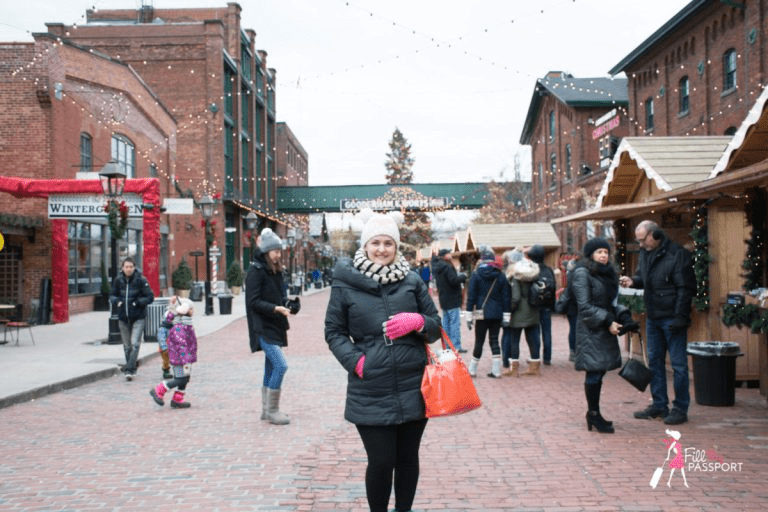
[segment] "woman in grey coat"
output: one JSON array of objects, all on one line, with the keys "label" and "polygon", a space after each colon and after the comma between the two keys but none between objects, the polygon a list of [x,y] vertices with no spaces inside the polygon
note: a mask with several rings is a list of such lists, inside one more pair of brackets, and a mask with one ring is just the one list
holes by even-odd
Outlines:
[{"label": "woman in grey coat", "polygon": [[426,362],[425,344],[439,339],[441,321],[425,283],[409,266],[398,250],[399,232],[395,221],[387,215],[375,215],[366,223],[361,236],[361,247],[356,253],[352,264],[338,264],[334,270],[332,289],[325,320],[325,337],[331,351],[348,373],[345,418],[356,425],[368,456],[368,465],[365,478],[368,503],[372,512],[386,512],[394,479],[395,511],[410,511],[415,494],[419,475],[419,446],[427,422],[424,402],[420,388]]},{"label": "woman in grey coat", "polygon": [[586,243],[583,249],[585,260],[573,270],[572,290],[578,307],[576,330],[576,342],[575,369],[586,371],[585,390],[588,406],[586,418],[588,430],[592,430],[593,425],[600,433],[614,433],[613,423],[601,417],[599,403],[603,377],[607,371],[619,368],[622,360],[617,336],[621,325],[617,321],[617,309],[615,305],[618,292],[618,276],[610,261],[610,246],[604,238],[593,238]]}]

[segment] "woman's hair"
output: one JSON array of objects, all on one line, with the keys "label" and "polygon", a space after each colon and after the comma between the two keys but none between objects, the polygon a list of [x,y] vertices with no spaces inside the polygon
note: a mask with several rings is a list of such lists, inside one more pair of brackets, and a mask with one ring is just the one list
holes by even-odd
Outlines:
[{"label": "woman's hair", "polygon": [[282,260],[278,259],[276,263],[273,262],[271,258],[267,255],[266,260],[267,266],[270,271],[276,274],[282,272],[283,269]]}]

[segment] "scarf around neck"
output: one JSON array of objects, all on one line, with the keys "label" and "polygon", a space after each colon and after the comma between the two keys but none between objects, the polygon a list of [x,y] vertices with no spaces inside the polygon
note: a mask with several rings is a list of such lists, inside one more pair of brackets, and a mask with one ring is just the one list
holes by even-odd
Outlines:
[{"label": "scarf around neck", "polygon": [[369,259],[365,253],[364,249],[361,248],[356,251],[353,261],[353,266],[366,276],[381,284],[386,284],[400,281],[404,279],[410,270],[408,263],[402,255],[398,253],[394,262],[388,265],[381,265],[376,263]]}]

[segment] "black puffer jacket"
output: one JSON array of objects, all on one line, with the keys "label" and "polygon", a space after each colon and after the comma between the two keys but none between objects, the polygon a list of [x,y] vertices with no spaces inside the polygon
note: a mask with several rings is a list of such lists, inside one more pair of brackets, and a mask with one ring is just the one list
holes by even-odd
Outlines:
[{"label": "black puffer jacket", "polygon": [[644,289],[644,301],[648,320],[654,320],[673,317],[678,326],[683,327],[690,325],[692,299],[696,289],[696,284],[690,252],[664,236],[660,244],[654,251],[640,250],[638,269],[633,279],[632,287]]},{"label": "black puffer jacket", "polygon": [[262,335],[266,342],[283,347],[287,346],[287,331],[289,327],[288,319],[282,314],[275,312],[275,307],[285,305],[286,297],[282,272],[275,273],[269,270],[264,254],[256,247],[246,278],[246,313],[248,325],[250,346],[252,353],[261,350],[259,339]]},{"label": "black puffer jacket", "polygon": [[454,267],[442,258],[434,255],[431,260],[432,271],[437,287],[440,306],[443,311],[460,308],[462,304],[462,289],[461,285],[466,281],[466,274],[463,273],[459,274]]},{"label": "black puffer jacket", "polygon": [[[382,285],[347,264],[340,264],[334,267],[332,289],[325,320],[325,338],[331,351],[348,373],[345,418],[352,423],[362,425],[395,425],[424,418],[425,410],[420,388],[426,362],[424,342],[432,342],[440,337],[440,318],[423,280],[415,273],[410,271],[402,281]],[[401,312],[417,312],[423,315],[425,321],[422,333],[413,332],[393,341],[391,345],[386,344],[383,332],[383,324],[389,317]],[[355,374],[355,367],[363,353],[366,357],[362,380]]]},{"label": "black puffer jacket", "polygon": [[617,336],[611,334],[608,329],[612,322],[617,320],[617,308],[613,305],[617,295],[618,279],[615,275],[617,283],[607,286],[605,280],[596,276],[597,267],[594,262],[588,262],[575,268],[572,272],[572,280],[571,289],[578,308],[576,331],[576,343],[575,366],[576,370],[595,371],[608,371],[620,367],[622,360]]},{"label": "black puffer jacket", "polygon": [[140,319],[144,319],[146,315],[146,306],[150,304],[154,301],[154,294],[146,279],[137,268],[129,278],[121,271],[114,281],[110,296],[110,300],[118,309],[119,320],[126,322],[133,322]]}]

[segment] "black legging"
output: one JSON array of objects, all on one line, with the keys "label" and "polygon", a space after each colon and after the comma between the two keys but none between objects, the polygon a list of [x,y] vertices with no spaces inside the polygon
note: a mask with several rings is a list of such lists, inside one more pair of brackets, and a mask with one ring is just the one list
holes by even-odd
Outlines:
[{"label": "black legging", "polygon": [[475,344],[473,352],[473,357],[478,360],[481,358],[486,334],[488,334],[490,348],[493,356],[497,356],[501,354],[499,342],[499,333],[501,326],[501,319],[485,319],[475,321]]},{"label": "black legging", "polygon": [[371,512],[387,512],[394,472],[395,508],[399,511],[410,511],[415,494],[419,475],[419,446],[427,422],[427,418],[394,426],[372,426],[356,425],[368,456],[368,465],[366,471],[366,493]]}]

